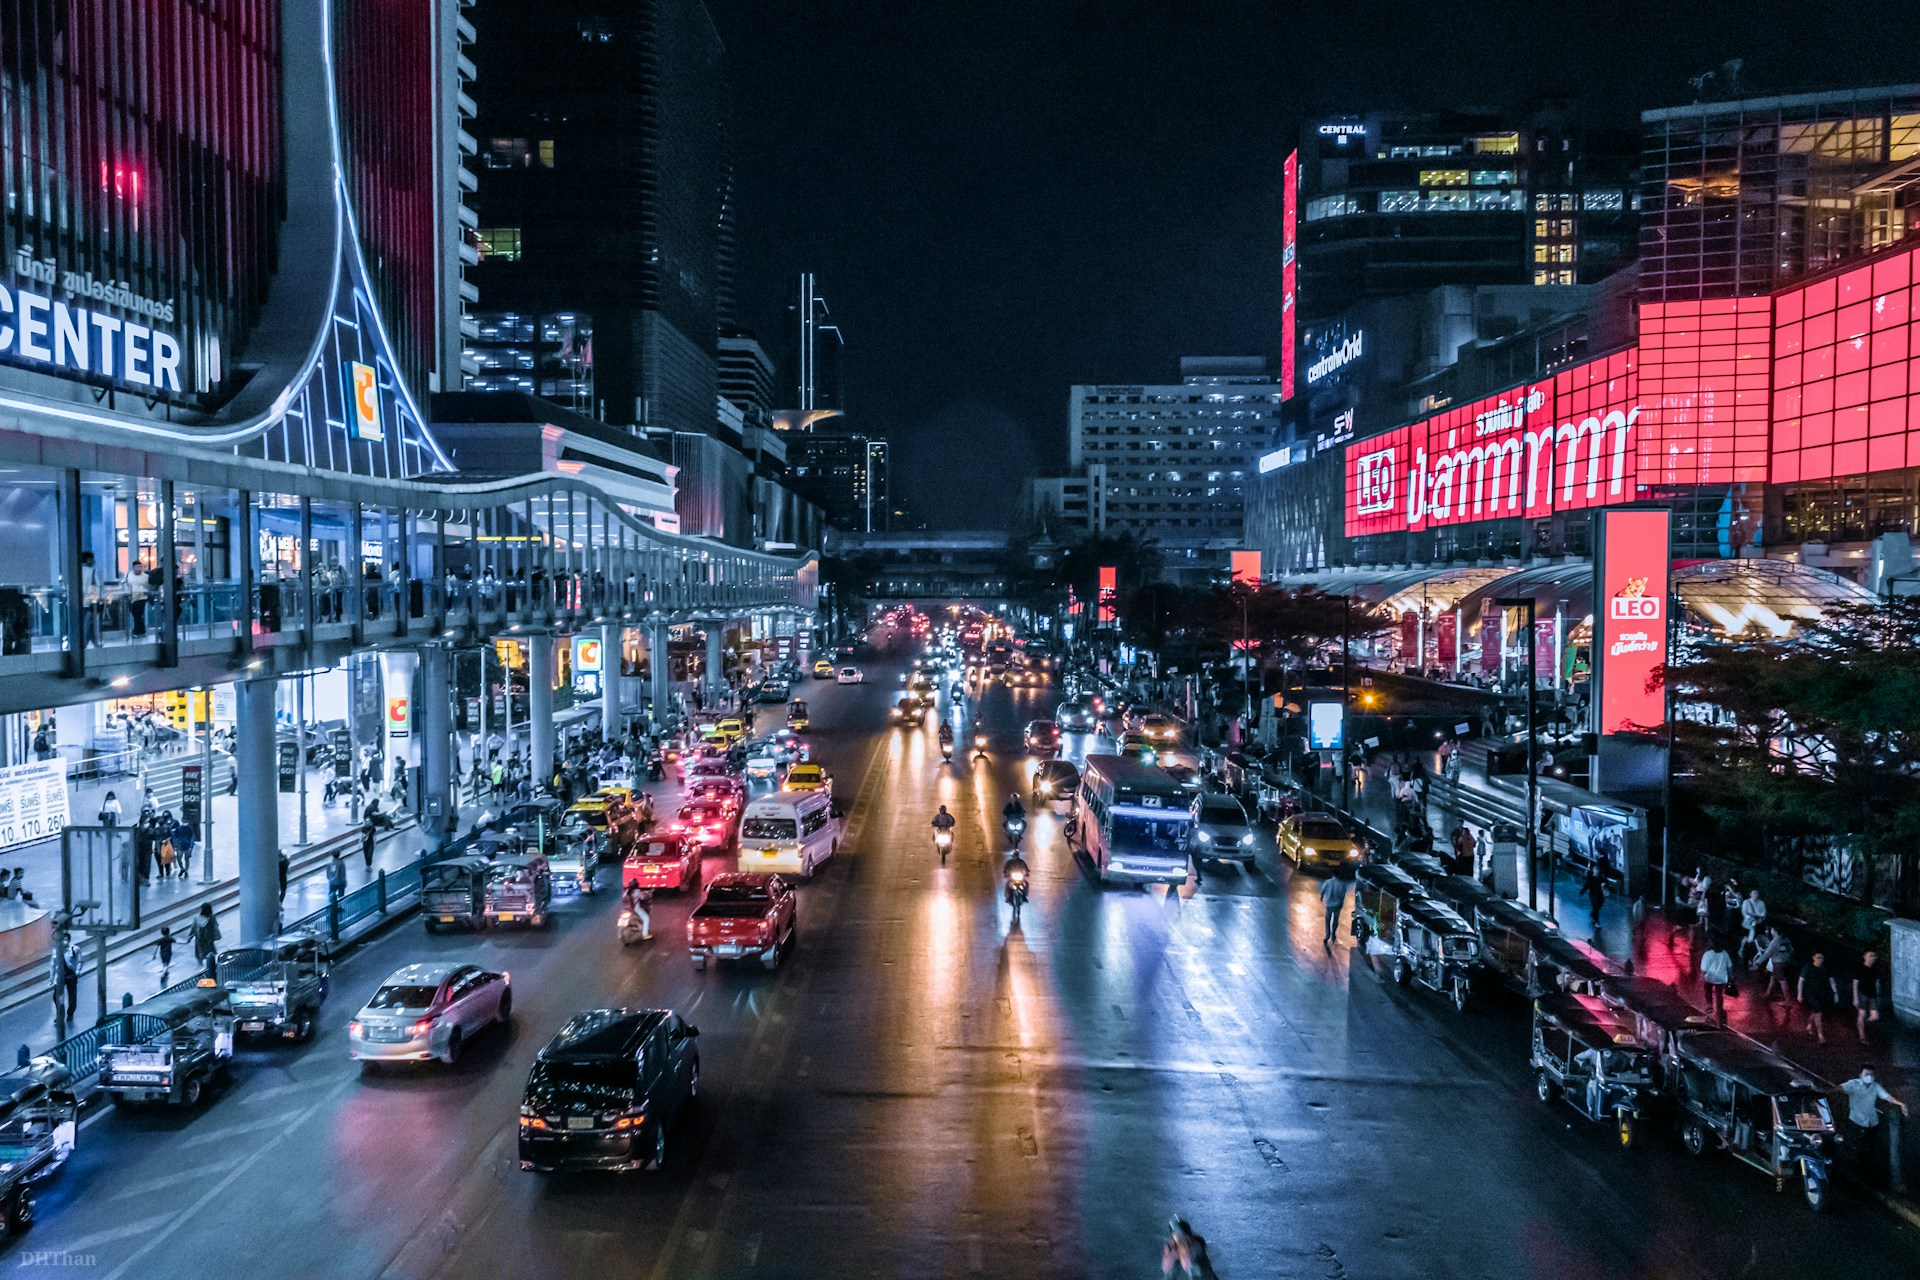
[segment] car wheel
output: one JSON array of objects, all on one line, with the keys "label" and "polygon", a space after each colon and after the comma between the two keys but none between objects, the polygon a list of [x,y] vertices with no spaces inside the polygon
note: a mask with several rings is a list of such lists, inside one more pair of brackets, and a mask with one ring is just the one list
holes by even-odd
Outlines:
[{"label": "car wheel", "polygon": [[30,1187],[23,1185],[16,1188],[7,1209],[6,1234],[17,1236],[23,1234],[30,1229],[33,1224],[35,1215],[35,1198]]},{"label": "car wheel", "polygon": [[457,1026],[450,1035],[444,1057],[444,1062],[449,1065],[456,1064],[461,1051],[461,1031]]},{"label": "car wheel", "polygon": [[1683,1125],[1681,1133],[1682,1145],[1689,1154],[1696,1157],[1703,1156],[1707,1147],[1707,1140],[1704,1128],[1698,1120],[1688,1120]]},{"label": "car wheel", "polygon": [[653,1167],[657,1169],[664,1169],[667,1158],[667,1140],[665,1124],[662,1122],[655,1125],[653,1155],[652,1159]]},{"label": "car wheel", "polygon": [[184,1087],[182,1096],[184,1105],[189,1108],[196,1106],[202,1097],[203,1085],[201,1078],[195,1077],[189,1080]]},{"label": "car wheel", "polygon": [[785,945],[777,943],[766,953],[761,958],[762,967],[769,971],[777,969],[783,956]]},{"label": "car wheel", "polygon": [[698,1099],[700,1067],[699,1060],[696,1056],[692,1062],[688,1085],[688,1100],[691,1104]]},{"label": "car wheel", "polygon": [[1554,1084],[1545,1072],[1536,1072],[1535,1090],[1537,1099],[1543,1104],[1552,1102],[1556,1092]]},{"label": "car wheel", "polygon": [[502,991],[498,1004],[496,1017],[497,1021],[504,1024],[511,1020],[512,1012],[512,991],[510,987]]},{"label": "car wheel", "polygon": [[1393,976],[1396,983],[1404,986],[1410,981],[1412,974],[1411,968],[1404,959],[1395,959],[1393,969]]},{"label": "car wheel", "polygon": [[426,931],[430,935],[437,934],[439,930],[437,921],[433,919],[428,919],[424,922]]},{"label": "car wheel", "polygon": [[295,1024],[293,1038],[296,1043],[306,1043],[312,1040],[315,1033],[315,1018],[311,1010],[302,1012]]}]

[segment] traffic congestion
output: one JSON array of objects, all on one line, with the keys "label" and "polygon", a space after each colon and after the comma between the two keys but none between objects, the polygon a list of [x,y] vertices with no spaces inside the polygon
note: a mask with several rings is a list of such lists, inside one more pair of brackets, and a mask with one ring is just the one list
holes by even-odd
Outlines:
[{"label": "traffic congestion", "polygon": [[[643,754],[604,752],[583,794],[500,796],[426,874],[417,906],[348,950],[293,936],[222,954],[214,975],[140,1006],[140,1043],[115,1049],[85,1108],[56,1074],[19,1082],[0,1111],[13,1145],[0,1178],[22,1268],[83,1256],[107,1275],[502,1275],[1147,1274],[1172,1214],[1202,1229],[1221,1269],[1248,1275],[1718,1275],[1751,1254],[1781,1274],[1900,1275],[1917,1255],[1911,1230],[1846,1197],[1833,1176],[1835,1100],[1783,1059],[1425,857],[1387,858],[1341,819],[1289,802],[1259,810],[1210,782],[1178,719],[1138,705],[1091,667],[976,610],[884,611],[849,645],[776,671]],[[1778,1188],[1848,1224],[1845,1255]],[[1345,915],[1327,912],[1327,882],[1353,883]]]}]

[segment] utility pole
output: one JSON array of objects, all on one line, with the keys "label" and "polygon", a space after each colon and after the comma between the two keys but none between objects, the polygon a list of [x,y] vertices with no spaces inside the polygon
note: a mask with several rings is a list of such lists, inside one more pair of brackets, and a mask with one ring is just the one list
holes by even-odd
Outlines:
[{"label": "utility pole", "polygon": [[1351,596],[1342,596],[1343,604],[1342,730],[1338,762],[1341,780],[1341,808],[1343,813],[1350,809],[1351,769],[1349,763],[1349,747],[1346,741],[1346,733],[1351,705]]}]

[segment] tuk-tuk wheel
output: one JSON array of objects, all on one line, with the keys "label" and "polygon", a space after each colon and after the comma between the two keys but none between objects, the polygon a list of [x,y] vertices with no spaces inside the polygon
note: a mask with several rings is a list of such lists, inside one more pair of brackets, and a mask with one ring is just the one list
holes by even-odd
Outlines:
[{"label": "tuk-tuk wheel", "polygon": [[1704,1128],[1698,1120],[1688,1120],[1682,1125],[1681,1136],[1682,1145],[1690,1155],[1698,1157],[1705,1153],[1707,1146],[1707,1140]]},{"label": "tuk-tuk wheel", "polygon": [[1402,958],[1398,958],[1394,961],[1393,976],[1396,983],[1403,986],[1409,983],[1412,973],[1410,965]]},{"label": "tuk-tuk wheel", "polygon": [[203,1088],[203,1081],[198,1077],[193,1077],[187,1081],[183,1088],[182,1099],[185,1106],[191,1108],[197,1105],[201,1099]]},{"label": "tuk-tuk wheel", "polygon": [[1823,1212],[1828,1206],[1828,1184],[1825,1178],[1803,1178],[1803,1193],[1810,1209],[1815,1212]]},{"label": "tuk-tuk wheel", "polygon": [[1451,993],[1451,1001],[1457,1013],[1465,1011],[1469,997],[1469,986],[1466,980],[1462,978],[1456,978],[1452,984]]},{"label": "tuk-tuk wheel", "polygon": [[1536,1072],[1536,1097],[1543,1104],[1550,1103],[1556,1095],[1557,1091],[1554,1084],[1545,1072]]},{"label": "tuk-tuk wheel", "polygon": [[33,1224],[35,1209],[35,1200],[31,1188],[24,1184],[16,1188],[8,1203],[6,1211],[6,1234],[18,1236],[25,1233]]},{"label": "tuk-tuk wheel", "polygon": [[313,1038],[315,1031],[315,1024],[313,1015],[311,1011],[304,1011],[299,1016],[295,1024],[292,1038],[297,1043],[307,1043]]},{"label": "tuk-tuk wheel", "polygon": [[1636,1124],[1633,1116],[1622,1112],[1617,1118],[1617,1128],[1619,1144],[1624,1149],[1629,1149],[1633,1146],[1636,1136]]},{"label": "tuk-tuk wheel", "polygon": [[424,921],[426,932],[430,935],[438,934],[438,922],[430,918]]}]

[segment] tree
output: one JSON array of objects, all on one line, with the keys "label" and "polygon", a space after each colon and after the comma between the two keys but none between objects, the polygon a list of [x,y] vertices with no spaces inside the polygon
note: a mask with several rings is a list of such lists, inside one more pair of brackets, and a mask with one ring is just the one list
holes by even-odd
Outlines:
[{"label": "tree", "polygon": [[1771,836],[1848,836],[1869,860],[1888,859],[1896,869],[1896,897],[1910,901],[1920,884],[1915,875],[1920,844],[1920,606],[1902,600],[1885,606],[1839,607],[1805,628],[1793,642],[1696,646],[1663,673],[1673,688],[1676,783],[1712,818],[1737,833],[1752,832],[1764,846]]}]

